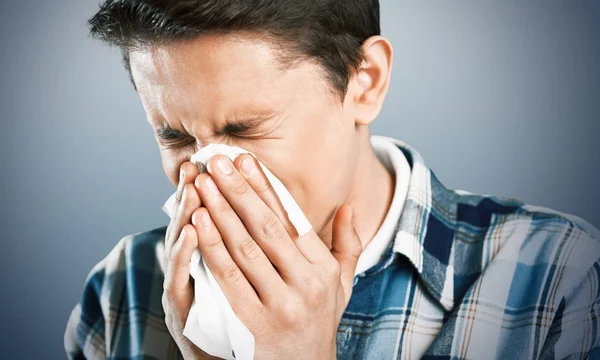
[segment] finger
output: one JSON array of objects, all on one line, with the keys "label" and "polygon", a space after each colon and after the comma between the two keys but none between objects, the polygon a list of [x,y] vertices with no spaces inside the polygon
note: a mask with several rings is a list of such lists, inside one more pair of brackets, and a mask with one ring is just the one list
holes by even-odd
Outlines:
[{"label": "finger", "polygon": [[215,249],[226,249],[237,266],[233,268],[231,263],[220,264],[222,271],[226,271],[228,265],[232,268],[235,276],[240,275],[235,273],[237,267],[241,269],[246,278],[255,288],[262,301],[274,296],[283,288],[285,284],[263,251],[250,234],[234,210],[220,192],[209,174],[202,174],[198,177],[203,179],[200,183],[199,193],[215,227],[215,231],[220,234],[220,238],[214,237],[211,244],[218,247]]},{"label": "finger", "polygon": [[362,244],[354,226],[352,206],[345,204],[338,209],[333,222],[333,226],[332,247],[331,252],[340,265],[340,281],[342,285],[346,303],[349,301],[352,291],[354,275],[358,259],[362,251]]},{"label": "finger", "polygon": [[255,157],[250,154],[245,154],[237,157],[234,162],[235,167],[238,169],[255,192],[272,211],[277,215],[290,237],[294,240],[299,236],[296,229],[290,220],[284,207],[278,195]]},{"label": "finger", "polygon": [[[182,201],[183,195],[183,190],[185,185],[194,181],[199,172],[196,164],[186,161],[181,165],[179,175],[179,181],[177,187],[175,199],[171,214],[176,214],[179,208]],[[173,243],[179,236],[180,228],[176,228],[169,226],[166,233],[165,239],[165,243],[167,250],[171,247]]]},{"label": "finger", "polygon": [[215,359],[219,359],[221,358],[214,357],[206,353],[194,345],[188,338],[183,335],[183,331],[185,327],[185,323],[178,323],[173,317],[171,313],[168,301],[163,294],[162,303],[165,315],[165,322],[167,329],[175,341],[184,358]]},{"label": "finger", "polygon": [[216,279],[221,289],[227,298],[233,309],[239,310],[244,309],[249,305],[254,305],[260,303],[257,293],[241,270],[234,261],[226,247],[219,232],[211,218],[209,211],[206,208],[202,207],[195,210],[192,216],[192,223],[195,228],[198,235],[198,244],[204,260]]},{"label": "finger", "polygon": [[182,187],[180,187],[180,183],[186,184],[191,183],[195,180],[199,173],[198,166],[190,161],[186,161],[181,165],[180,170],[180,174],[178,186],[179,193],[176,193],[176,205],[181,199],[181,193]]},{"label": "finger", "polygon": [[[235,217],[240,219],[248,232],[266,255],[269,261],[277,267],[283,277],[290,278],[297,273],[298,269],[308,264],[292,240],[278,217],[256,193],[246,180],[233,165],[228,157],[217,156],[210,159],[208,163],[209,172],[216,183],[223,197],[214,199],[221,200],[219,206],[227,207],[228,204],[233,210]],[[223,160],[230,170],[230,174],[223,173],[216,164],[218,160],[220,164]],[[216,218],[215,220],[220,228]]]},{"label": "finger", "polygon": [[[168,305],[168,301],[167,300],[163,300],[162,302],[165,315],[164,318],[165,324],[169,333],[171,333],[174,338],[176,337],[176,336],[173,330],[173,320],[171,312]],[[166,299],[166,295],[164,295],[162,299]]]},{"label": "finger", "polygon": [[170,253],[170,257],[165,276],[165,290],[172,306],[177,315],[177,321],[185,322],[189,313],[193,297],[193,288],[190,281],[190,263],[193,251],[198,246],[197,234],[194,226],[187,224],[183,228],[178,239]]},{"label": "finger", "polygon": [[179,336],[177,330],[178,326],[174,320],[173,313],[166,291],[163,294],[163,295],[161,300],[164,312],[165,325],[166,325],[168,330],[172,335],[176,342]]},{"label": "finger", "polygon": [[[255,192],[263,201],[276,215],[280,219],[292,241],[304,259],[308,260],[309,263],[317,264],[331,259],[331,255],[328,248],[324,245],[322,241],[313,230],[301,237],[299,237],[295,228],[289,219],[288,215],[271,183],[255,158],[251,154],[239,156],[234,163]],[[304,265],[302,262],[294,263],[289,260],[285,260],[281,263],[286,264],[294,270],[294,274],[298,273],[297,268]],[[273,252],[277,254],[283,253],[276,248]],[[267,254],[271,260],[270,253]]]},{"label": "finger", "polygon": [[191,215],[196,208],[200,207],[201,203],[200,197],[196,189],[193,184],[186,183],[184,186],[181,203],[170,222],[169,226],[170,230],[165,242],[165,261],[169,260],[171,250],[180,234],[181,230],[186,224],[190,224],[191,220]]}]

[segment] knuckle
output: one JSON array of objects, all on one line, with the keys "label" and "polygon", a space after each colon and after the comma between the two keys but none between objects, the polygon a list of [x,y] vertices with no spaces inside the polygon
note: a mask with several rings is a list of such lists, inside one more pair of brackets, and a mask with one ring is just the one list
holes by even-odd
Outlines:
[{"label": "knuckle", "polygon": [[182,212],[187,213],[200,206],[199,196],[197,194],[194,184],[189,183],[185,185],[183,192],[182,199],[180,206]]},{"label": "knuckle", "polygon": [[241,241],[239,247],[241,253],[245,260],[252,262],[257,260],[261,254],[261,250],[252,237],[248,237]]},{"label": "knuckle", "polygon": [[327,274],[335,278],[338,278],[341,274],[341,268],[338,262],[336,261],[331,261],[326,267]]},{"label": "knuckle", "polygon": [[292,301],[281,302],[279,309],[279,316],[283,323],[289,326],[296,325],[301,320],[300,315],[300,307]]},{"label": "knuckle", "polygon": [[222,201],[218,206],[218,212],[222,215],[227,217],[232,210],[232,209],[227,201]]},{"label": "knuckle", "polygon": [[200,243],[203,244],[202,249],[202,251],[208,253],[212,253],[220,250],[220,245],[221,247],[222,242],[219,238],[215,237],[211,237],[208,239],[206,239]]},{"label": "knuckle", "polygon": [[240,181],[237,181],[236,184],[233,184],[232,191],[235,195],[240,196],[246,195],[248,192],[250,187],[246,181],[240,179]]},{"label": "knuckle", "polygon": [[223,270],[222,275],[224,280],[230,283],[237,283],[241,278],[241,271],[236,264],[232,264],[228,266],[224,269]]},{"label": "knuckle", "polygon": [[304,280],[304,293],[307,295],[308,303],[313,304],[318,304],[322,303],[327,295],[328,291],[328,284],[316,275],[311,277],[306,277]]},{"label": "knuckle", "polygon": [[358,241],[356,241],[352,247],[349,252],[351,256],[357,259],[359,258],[362,253],[363,249],[362,244]]},{"label": "knuckle", "polygon": [[311,292],[314,297],[323,296],[327,293],[327,287],[325,283],[323,281],[317,280],[318,281],[314,281],[311,285],[312,290]]},{"label": "knuckle", "polygon": [[288,312],[284,315],[283,320],[284,324],[286,324],[290,327],[297,325],[300,320],[296,312],[294,311],[290,311],[292,312]]},{"label": "knuckle", "polygon": [[273,188],[271,183],[266,179],[263,178],[260,182],[259,184],[255,185],[256,187],[256,193],[260,195],[266,193],[270,192]]},{"label": "knuckle", "polygon": [[318,305],[322,304],[326,301],[328,293],[328,291],[327,287],[324,283],[320,281],[317,281],[312,284],[311,296],[308,298],[311,305]]},{"label": "knuckle", "polygon": [[261,233],[266,239],[271,240],[277,240],[283,238],[284,234],[282,230],[283,228],[278,220],[274,216],[270,216],[270,214],[266,214],[263,218],[260,223]]}]

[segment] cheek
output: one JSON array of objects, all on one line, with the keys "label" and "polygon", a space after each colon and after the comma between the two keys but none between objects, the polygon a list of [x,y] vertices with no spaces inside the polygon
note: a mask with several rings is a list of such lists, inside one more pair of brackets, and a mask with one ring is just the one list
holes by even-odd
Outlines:
[{"label": "cheek", "polygon": [[[267,149],[264,153],[269,155],[267,166],[284,184],[307,216],[315,228],[321,228],[330,219],[332,212],[348,198],[353,183],[356,153],[354,154],[356,135],[353,128],[337,126],[337,119],[321,119],[320,127],[309,122],[295,134],[287,135],[285,142],[273,145],[273,149]],[[305,136],[298,136],[301,132]]]}]

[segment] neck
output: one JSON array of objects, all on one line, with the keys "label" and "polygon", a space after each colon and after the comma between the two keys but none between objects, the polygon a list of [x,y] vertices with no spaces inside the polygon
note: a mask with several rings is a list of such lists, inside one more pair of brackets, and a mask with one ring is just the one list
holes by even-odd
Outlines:
[{"label": "neck", "polygon": [[[354,179],[355,179],[352,189],[346,202],[350,203],[352,207],[355,220],[356,229],[361,241],[363,249],[367,246],[377,232],[383,222],[391,204],[394,192],[395,177],[388,170],[377,156],[370,142],[370,135],[367,127],[367,136],[363,136],[357,154],[357,165],[355,169]],[[333,215],[327,224],[319,233],[320,238],[331,248]]]}]

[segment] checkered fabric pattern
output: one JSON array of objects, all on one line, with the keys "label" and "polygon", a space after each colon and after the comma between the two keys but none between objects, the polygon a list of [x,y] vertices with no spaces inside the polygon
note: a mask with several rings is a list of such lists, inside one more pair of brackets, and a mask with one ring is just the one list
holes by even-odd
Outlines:
[{"label": "checkered fabric pattern", "polygon": [[[353,293],[337,332],[337,359],[568,359],[600,358],[600,232],[581,218],[502,197],[473,194],[444,187],[414,148],[399,140],[388,138],[404,153],[411,167],[409,193],[390,245],[379,263],[355,277]],[[180,354],[166,327],[161,302],[163,275],[161,264],[166,226],[124,237],[109,254],[92,269],[85,283],[82,298],[71,313],[65,334],[65,348],[69,359],[181,359]]]}]

